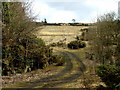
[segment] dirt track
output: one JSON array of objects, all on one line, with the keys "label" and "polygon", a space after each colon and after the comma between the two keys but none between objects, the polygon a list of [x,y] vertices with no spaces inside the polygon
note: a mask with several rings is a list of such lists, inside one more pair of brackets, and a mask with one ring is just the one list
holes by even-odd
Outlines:
[{"label": "dirt track", "polygon": [[[34,82],[33,82],[25,87],[26,88],[48,88],[53,87],[57,88],[56,87],[61,85],[62,84],[66,83],[71,82],[71,81],[76,79],[82,75],[86,69],[85,66],[77,55],[73,53],[66,51],[63,52],[59,51],[61,53],[65,56],[66,60],[66,64],[64,69],[60,72],[57,73],[57,74],[47,77],[41,79]],[[70,58],[72,56],[74,59],[74,61]],[[76,62],[76,64],[72,64],[74,63],[72,62]],[[75,71],[74,69],[73,66],[74,67],[76,67]]]},{"label": "dirt track", "polygon": [[25,87],[26,88],[30,88],[42,85],[44,83],[48,83],[52,81],[56,81],[57,78],[65,74],[70,72],[71,71],[73,66],[71,62],[71,60],[67,54],[63,52],[59,52],[65,55],[64,56],[66,57],[66,65],[64,69],[60,72],[57,73],[57,74],[44,78],[41,79],[36,81]]}]

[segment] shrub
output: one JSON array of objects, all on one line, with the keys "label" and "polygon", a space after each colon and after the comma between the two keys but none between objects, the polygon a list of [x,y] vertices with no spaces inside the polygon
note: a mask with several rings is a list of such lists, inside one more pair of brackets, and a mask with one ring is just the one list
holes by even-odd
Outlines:
[{"label": "shrub", "polygon": [[48,46],[54,47],[58,45],[56,43],[52,43]]},{"label": "shrub", "polygon": [[83,48],[87,45],[83,42],[79,41],[70,41],[72,42],[68,43],[68,48],[72,49],[76,49]]},{"label": "shrub", "polygon": [[12,74],[18,72],[18,70],[19,68],[19,71],[23,71],[22,68],[23,70],[25,65],[24,54],[24,50],[25,50],[23,46],[19,45],[15,45],[17,46],[3,46],[2,51],[3,52],[2,55],[2,75],[7,75]]},{"label": "shrub", "polygon": [[31,36],[31,37],[22,38],[16,43],[20,43],[18,45],[10,46],[3,46],[2,51],[3,52],[2,57],[2,75],[8,75],[12,74],[25,72],[33,70],[40,68],[44,68],[45,65],[47,65],[49,58],[52,57],[52,49],[51,49],[47,46],[45,44],[43,40],[41,39],[36,38]]},{"label": "shrub", "polygon": [[58,61],[58,55],[52,55],[49,60],[49,62],[48,60],[49,64],[57,63]]},{"label": "shrub", "polygon": [[115,64],[116,66],[120,66],[120,61],[116,61]]},{"label": "shrub", "polygon": [[54,47],[65,47],[66,45],[66,43],[62,40],[59,41],[55,43],[56,42],[54,42],[50,44],[49,45],[49,46]]},{"label": "shrub", "polygon": [[98,77],[99,75],[102,80],[108,87],[113,88],[120,88],[120,67],[112,66],[108,65],[110,66],[101,65],[103,66],[99,66],[97,69],[97,71]]},{"label": "shrub", "polygon": [[[37,29],[36,29],[37,27],[35,22],[33,22],[35,17],[31,15],[30,11],[30,5],[32,5],[28,2],[23,3],[21,2],[3,2],[1,3],[2,7],[2,22],[4,25],[4,27],[2,27],[2,37],[3,35],[2,42],[3,47],[2,50],[3,51],[2,58],[2,75],[7,75],[19,73],[25,72],[37,69],[46,67],[48,65],[48,61],[52,55],[52,51],[49,47],[45,45],[44,41],[42,39],[38,39],[34,34],[35,33]],[[38,22],[37,24],[39,24]]]},{"label": "shrub", "polygon": [[56,64],[56,66],[60,66],[64,65],[65,61],[65,58],[62,56],[55,55],[51,56],[51,57],[48,62],[49,62],[49,64],[57,63]]},{"label": "shrub", "polygon": [[65,58],[61,56],[59,56],[57,60],[58,61],[56,65],[57,66],[63,66],[65,63]]}]

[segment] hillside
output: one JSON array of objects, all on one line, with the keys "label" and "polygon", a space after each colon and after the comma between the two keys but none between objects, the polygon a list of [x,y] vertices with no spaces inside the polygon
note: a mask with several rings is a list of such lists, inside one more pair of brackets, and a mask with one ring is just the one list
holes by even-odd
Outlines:
[{"label": "hillside", "polygon": [[80,30],[84,28],[88,28],[88,26],[43,26],[42,30],[41,28],[40,30],[41,27],[37,29],[39,30],[36,32],[36,34],[38,38],[42,38],[46,43],[47,44],[54,43],[52,42],[57,42],[61,40],[66,40],[66,44],[67,43],[75,39],[75,36],[80,35],[81,35],[81,34]]}]

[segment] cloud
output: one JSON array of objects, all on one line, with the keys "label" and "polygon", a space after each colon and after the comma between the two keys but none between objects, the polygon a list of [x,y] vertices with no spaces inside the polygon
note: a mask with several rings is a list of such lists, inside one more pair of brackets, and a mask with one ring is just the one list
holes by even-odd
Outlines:
[{"label": "cloud", "polygon": [[71,22],[71,19],[76,19],[76,21],[81,22],[91,22],[96,21],[93,19],[96,19],[97,15],[102,15],[104,13],[108,12],[113,11],[117,12],[118,6],[117,7],[118,0],[35,0],[34,3],[34,8],[33,8],[35,12],[39,14],[38,18],[40,18],[40,21],[44,19],[45,18],[46,18],[48,22]]},{"label": "cloud", "polygon": [[56,12],[56,9],[51,7],[45,3],[37,0],[33,2],[33,9],[32,9],[34,13],[34,14],[38,15],[38,20],[36,21],[40,21],[43,20],[43,19],[48,17],[49,19],[49,17],[52,13]]},{"label": "cloud", "polygon": [[53,20],[56,24],[59,20],[60,23],[68,22],[66,23],[73,21],[71,20],[77,18],[76,14],[72,12],[68,11],[61,11],[63,10],[54,12],[48,20],[49,22],[53,22]]},{"label": "cloud", "polygon": [[83,7],[82,3],[78,2],[80,3],[76,2],[47,2],[47,4],[51,7],[56,8],[60,10],[65,10],[72,11],[82,9]]},{"label": "cloud", "polygon": [[117,4],[118,6],[118,1],[120,0],[85,0],[85,4],[90,7],[92,7],[97,9],[97,12],[99,12],[103,13],[113,11],[117,11],[118,7]]}]

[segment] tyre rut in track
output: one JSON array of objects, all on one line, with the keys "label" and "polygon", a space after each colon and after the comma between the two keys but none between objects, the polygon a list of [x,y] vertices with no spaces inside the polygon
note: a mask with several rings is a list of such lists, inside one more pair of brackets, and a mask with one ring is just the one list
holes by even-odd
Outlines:
[{"label": "tyre rut in track", "polygon": [[66,51],[65,52],[69,54],[73,57],[74,57],[77,62],[78,62],[79,66],[78,67],[78,71],[74,74],[69,76],[62,79],[57,82],[54,83],[53,81],[53,83],[44,85],[43,88],[48,88],[57,86],[61,84],[67,83],[71,81],[76,79],[83,74],[86,69],[85,65],[83,63],[77,55],[73,53]]},{"label": "tyre rut in track", "polygon": [[26,88],[33,88],[40,85],[44,83],[47,83],[52,81],[56,81],[57,79],[58,78],[66,74],[67,73],[71,72],[71,71],[73,67],[73,65],[69,56],[67,56],[69,55],[64,52],[58,51],[60,53],[64,55],[66,59],[66,64],[64,69],[60,72],[54,75],[43,78],[34,82],[33,82],[25,87]]}]

